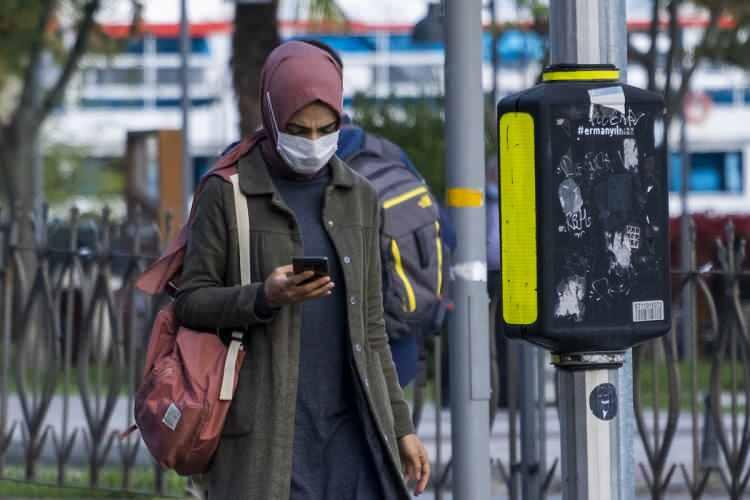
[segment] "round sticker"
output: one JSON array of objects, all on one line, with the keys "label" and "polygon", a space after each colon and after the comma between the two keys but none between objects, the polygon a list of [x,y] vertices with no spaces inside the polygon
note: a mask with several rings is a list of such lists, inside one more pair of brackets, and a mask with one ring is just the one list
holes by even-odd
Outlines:
[{"label": "round sticker", "polygon": [[615,418],[617,414],[618,408],[617,392],[615,386],[610,383],[606,383],[596,386],[592,391],[589,400],[591,412],[598,418],[607,421]]}]

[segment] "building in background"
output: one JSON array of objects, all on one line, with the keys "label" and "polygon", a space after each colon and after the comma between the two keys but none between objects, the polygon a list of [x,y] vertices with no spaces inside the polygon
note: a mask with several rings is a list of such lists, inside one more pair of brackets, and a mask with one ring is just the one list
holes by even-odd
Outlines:
[{"label": "building in background", "polygon": [[[87,156],[90,169],[125,155],[127,132],[180,128],[179,43],[178,0],[145,0],[143,36],[128,43],[124,51],[115,55],[89,55],[59,110],[45,128],[46,143],[80,146]],[[339,50],[345,63],[345,97],[347,106],[357,92],[376,99],[416,99],[443,95],[443,44],[415,42],[411,35],[414,24],[426,14],[426,0],[338,1],[351,21],[349,33],[307,33],[307,24],[299,19],[301,1],[282,1],[280,13],[283,38],[315,37]],[[746,72],[736,68],[704,66],[694,75],[694,121],[687,127],[693,162],[690,207],[694,211],[750,212],[750,128],[744,125],[750,122],[750,81]],[[196,179],[224,147],[238,138],[238,121],[229,66],[233,5],[225,0],[190,0],[192,42],[190,75],[192,104],[190,139]],[[499,23],[515,23],[520,27],[506,30],[498,39],[499,69],[496,77],[500,96],[532,86],[540,72],[545,50],[545,40],[527,29],[531,18],[511,0],[497,1]],[[629,26],[634,44],[648,44],[645,34],[637,34],[649,25],[648,1],[634,0],[629,3]],[[110,8],[98,18],[104,31],[114,37],[127,36],[129,16],[123,8]],[[483,81],[486,92],[492,88],[492,37],[485,32]],[[682,21],[686,26],[686,44],[695,43],[706,21],[698,14]],[[679,155],[675,154],[670,175],[670,190],[679,192]],[[628,76],[631,84],[645,86],[645,72],[632,65]],[[679,213],[679,202],[675,197],[669,204],[673,214]],[[676,152],[678,125],[672,143]]]}]

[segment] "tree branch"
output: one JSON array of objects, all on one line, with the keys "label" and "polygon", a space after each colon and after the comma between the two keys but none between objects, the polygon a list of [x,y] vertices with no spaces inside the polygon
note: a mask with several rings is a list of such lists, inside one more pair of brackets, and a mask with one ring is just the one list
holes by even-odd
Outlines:
[{"label": "tree branch", "polygon": [[37,111],[35,115],[35,124],[38,125],[42,122],[61,98],[69,82],[76,70],[79,62],[86,50],[91,31],[94,27],[95,23],[94,17],[100,6],[100,0],[89,0],[83,8],[83,17],[80,22],[77,31],[76,39],[73,46],[70,50],[65,64],[62,71],[55,84],[45,97],[42,105]]},{"label": "tree branch", "polygon": [[[668,6],[669,18],[669,25],[668,30],[670,42],[670,46],[667,55],[665,74],[664,96],[668,107],[667,112],[672,114],[673,110],[669,103],[672,101],[673,92],[672,85],[672,78],[676,57],[681,57],[682,53],[682,39],[683,33],[679,23],[679,7],[682,0],[671,0]],[[682,68],[682,62],[679,67]]]},{"label": "tree branch", "polygon": [[31,109],[34,104],[34,93],[39,91],[39,73],[38,69],[44,47],[44,41],[47,31],[48,26],[55,8],[56,0],[44,0],[40,3],[41,12],[39,16],[35,34],[31,42],[29,52],[29,61],[24,74],[23,81],[23,89],[17,106],[11,116],[11,123],[17,121],[25,111]]},{"label": "tree branch", "polygon": [[678,96],[681,100],[685,96],[689,89],[691,80],[695,72],[705,57],[703,48],[708,46],[715,37],[720,23],[721,18],[727,6],[727,2],[723,1],[718,5],[710,10],[710,16],[708,25],[704,31],[700,42],[694,50],[694,55],[691,67],[682,67],[682,79]]}]

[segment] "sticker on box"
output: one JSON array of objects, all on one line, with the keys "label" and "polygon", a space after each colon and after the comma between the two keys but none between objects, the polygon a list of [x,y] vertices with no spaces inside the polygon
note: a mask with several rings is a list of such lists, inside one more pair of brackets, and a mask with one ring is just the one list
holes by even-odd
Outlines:
[{"label": "sticker on box", "polygon": [[633,302],[633,322],[637,322],[664,321],[664,301],[660,300],[654,300],[652,301],[647,301]]}]

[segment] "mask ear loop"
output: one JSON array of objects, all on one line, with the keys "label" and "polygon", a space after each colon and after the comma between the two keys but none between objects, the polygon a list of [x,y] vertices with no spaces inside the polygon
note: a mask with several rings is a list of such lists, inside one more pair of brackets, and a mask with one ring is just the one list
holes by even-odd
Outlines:
[{"label": "mask ear loop", "polygon": [[278,138],[280,134],[280,130],[276,119],[269,91],[266,91],[266,99],[270,114],[272,122],[276,132],[276,136],[277,150],[279,149]]}]

